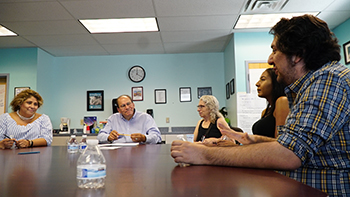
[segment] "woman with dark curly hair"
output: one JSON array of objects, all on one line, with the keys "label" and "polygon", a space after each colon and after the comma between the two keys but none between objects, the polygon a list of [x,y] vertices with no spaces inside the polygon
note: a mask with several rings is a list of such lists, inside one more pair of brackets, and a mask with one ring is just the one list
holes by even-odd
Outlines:
[{"label": "woman with dark curly hair", "polygon": [[51,144],[53,136],[52,133],[52,125],[50,120],[48,116],[44,114],[40,114],[36,113],[37,109],[43,104],[43,100],[41,96],[36,92],[32,90],[28,89],[21,92],[17,95],[15,97],[10,104],[13,112],[4,114],[0,116],[0,149],[6,149],[11,148],[15,144],[17,148],[27,148],[35,146],[47,146]]}]

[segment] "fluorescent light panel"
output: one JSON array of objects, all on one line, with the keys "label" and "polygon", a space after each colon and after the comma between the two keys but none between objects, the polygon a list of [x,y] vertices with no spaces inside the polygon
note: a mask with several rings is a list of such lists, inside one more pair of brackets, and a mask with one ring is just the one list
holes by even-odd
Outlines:
[{"label": "fluorescent light panel", "polygon": [[279,22],[282,17],[287,18],[291,18],[295,16],[300,16],[306,14],[310,14],[315,16],[319,13],[317,12],[313,12],[309,13],[290,13],[270,14],[262,14],[244,15],[240,15],[239,19],[234,28],[235,29],[243,29],[262,28],[268,28],[273,26],[278,22]]},{"label": "fluorescent light panel", "polygon": [[4,27],[0,25],[0,36],[17,36],[17,34]]},{"label": "fluorescent light panel", "polygon": [[85,19],[79,20],[88,30],[91,33],[108,33],[129,32],[140,32],[159,31],[156,19],[154,18],[124,18],[122,19]]}]

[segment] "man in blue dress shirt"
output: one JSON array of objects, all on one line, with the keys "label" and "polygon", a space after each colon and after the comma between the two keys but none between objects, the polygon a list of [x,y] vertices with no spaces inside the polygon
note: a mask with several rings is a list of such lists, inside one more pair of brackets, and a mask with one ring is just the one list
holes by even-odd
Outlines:
[{"label": "man in blue dress shirt", "polygon": [[100,143],[113,142],[136,142],[143,143],[156,144],[161,142],[161,135],[159,130],[153,118],[147,113],[141,112],[135,110],[135,105],[132,100],[130,96],[126,95],[121,95],[116,99],[117,108],[119,113],[115,113],[108,118],[107,123],[103,129],[102,128],[97,137]]}]

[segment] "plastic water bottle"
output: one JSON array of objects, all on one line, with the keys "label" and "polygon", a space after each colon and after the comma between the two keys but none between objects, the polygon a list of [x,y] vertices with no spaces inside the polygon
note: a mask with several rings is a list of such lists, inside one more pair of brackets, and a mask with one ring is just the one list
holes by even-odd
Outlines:
[{"label": "plastic water bottle", "polygon": [[79,146],[76,140],[76,135],[71,135],[70,139],[67,142],[67,149],[68,153],[77,153],[79,148]]},{"label": "plastic water bottle", "polygon": [[[184,135],[177,135],[177,137],[178,139],[183,141],[187,141],[187,139],[185,139]],[[181,167],[186,167],[191,165],[189,164],[183,163],[179,163],[180,168]]]},{"label": "plastic water bottle", "polygon": [[104,187],[105,183],[106,171],[106,162],[104,157],[98,146],[98,140],[96,139],[88,139],[87,142],[87,147],[83,153],[80,156],[77,162],[77,183],[79,188],[95,188],[93,189]]},{"label": "plastic water bottle", "polygon": [[86,139],[87,141],[87,135],[82,135],[82,138],[79,144],[79,152],[82,153],[85,149],[87,146]]}]

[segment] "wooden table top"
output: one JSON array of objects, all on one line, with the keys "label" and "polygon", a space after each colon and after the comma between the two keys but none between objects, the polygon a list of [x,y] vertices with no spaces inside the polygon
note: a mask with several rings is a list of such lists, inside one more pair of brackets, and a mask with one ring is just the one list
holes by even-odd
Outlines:
[{"label": "wooden table top", "polygon": [[[270,170],[213,166],[199,166],[179,167],[170,155],[170,145],[160,144],[162,145],[141,145],[134,147],[124,147],[114,150],[103,150],[107,166],[107,174],[105,188],[96,190],[90,189],[81,189],[77,187],[76,176],[76,162],[81,153],[71,154],[67,153],[67,146],[40,147],[27,149],[5,150],[0,150],[0,196],[99,196],[119,196],[123,197],[136,196],[170,196],[174,197],[181,196],[237,196],[242,197],[265,196],[271,197],[292,196],[302,197],[327,196],[325,193],[279,174]],[[18,155],[18,152],[41,151],[37,154]]]}]

